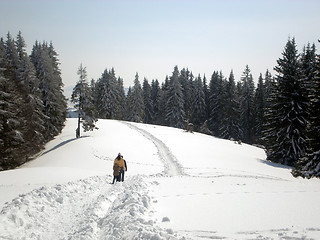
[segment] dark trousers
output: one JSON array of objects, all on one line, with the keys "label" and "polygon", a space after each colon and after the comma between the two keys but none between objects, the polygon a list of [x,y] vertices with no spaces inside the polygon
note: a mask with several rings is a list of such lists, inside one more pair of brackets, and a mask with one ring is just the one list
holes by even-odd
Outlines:
[{"label": "dark trousers", "polygon": [[121,180],[119,178],[120,176],[121,175],[117,176],[114,176],[112,184],[114,184],[115,180],[117,181],[117,182]]},{"label": "dark trousers", "polygon": [[119,181],[122,181],[123,183],[124,179],[124,169],[122,168],[121,167],[119,177]]}]

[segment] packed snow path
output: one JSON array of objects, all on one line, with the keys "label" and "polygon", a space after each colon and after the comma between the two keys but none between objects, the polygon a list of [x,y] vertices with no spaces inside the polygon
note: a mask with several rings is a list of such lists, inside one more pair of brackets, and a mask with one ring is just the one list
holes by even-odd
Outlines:
[{"label": "packed snow path", "polygon": [[184,175],[183,168],[179,163],[176,158],[171,152],[169,148],[159,139],[157,138],[153,135],[145,130],[138,127],[131,123],[127,122],[122,122],[131,128],[139,132],[145,137],[154,143],[154,144],[158,150],[158,155],[160,159],[163,163],[165,168],[164,173],[169,176],[173,176]]},{"label": "packed snow path", "polygon": [[149,207],[150,203],[146,184],[141,177],[135,176],[126,182],[119,184],[113,186],[106,182],[105,177],[92,177],[88,179],[71,182],[67,184],[60,184],[53,187],[44,187],[36,189],[29,193],[21,195],[5,206],[2,210],[0,216],[0,239],[47,239],[51,240],[62,239],[155,239],[177,239],[173,234],[173,230],[168,230],[157,227],[154,221],[145,217],[150,211]]}]

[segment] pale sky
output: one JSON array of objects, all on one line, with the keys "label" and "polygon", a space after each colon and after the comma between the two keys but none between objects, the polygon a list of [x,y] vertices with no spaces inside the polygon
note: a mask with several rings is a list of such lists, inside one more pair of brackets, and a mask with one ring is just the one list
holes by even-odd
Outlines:
[{"label": "pale sky", "polygon": [[299,52],[308,42],[315,43],[320,48],[317,41],[320,37],[320,0],[157,0],[19,0],[0,0],[0,36],[5,39],[8,30],[15,39],[20,29],[27,44],[27,50],[29,54],[35,41],[52,41],[56,51],[58,52],[66,96],[70,97],[70,92],[78,80],[77,70],[81,62],[87,68],[88,80],[99,78],[104,70],[114,67],[117,76],[123,77],[125,87],[133,85],[135,73],[139,73],[141,84],[145,76],[150,81],[157,78],[162,83],[166,76],[171,74],[176,64],[180,69],[189,68],[195,76],[205,74],[209,82],[213,71],[222,71],[227,78],[233,68],[237,82],[248,63],[256,82],[260,73],[265,73],[268,68],[273,74],[273,68],[281,54],[289,37],[295,37]]}]

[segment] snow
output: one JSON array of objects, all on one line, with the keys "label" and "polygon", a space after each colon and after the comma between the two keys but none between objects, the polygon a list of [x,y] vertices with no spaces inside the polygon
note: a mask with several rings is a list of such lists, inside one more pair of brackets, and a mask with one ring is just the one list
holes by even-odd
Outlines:
[{"label": "snow", "polygon": [[[75,139],[76,119],[68,119],[62,133],[46,145],[45,150],[34,160],[14,170],[0,172],[0,239],[237,239],[320,239],[320,179],[304,179],[292,177],[289,167],[268,162],[263,149],[201,134],[186,132],[180,129],[111,120],[98,120],[97,125],[99,130],[83,133],[81,138]],[[113,178],[112,173],[113,160],[120,151],[128,163],[128,170],[123,183],[110,184]]]}]

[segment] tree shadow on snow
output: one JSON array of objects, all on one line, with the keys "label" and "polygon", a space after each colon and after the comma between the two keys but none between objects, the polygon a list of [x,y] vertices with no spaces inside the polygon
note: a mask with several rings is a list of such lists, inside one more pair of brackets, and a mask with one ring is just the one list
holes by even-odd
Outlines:
[{"label": "tree shadow on snow", "polygon": [[89,137],[90,136],[82,136],[79,138],[74,138],[66,140],[62,142],[50,149],[46,151],[42,154],[40,155],[44,155],[63,146],[64,146],[64,145],[76,140]]},{"label": "tree shadow on snow", "polygon": [[289,166],[277,163],[272,162],[264,159],[257,159],[264,164],[277,168],[288,169],[288,170],[292,170],[293,168]]}]

